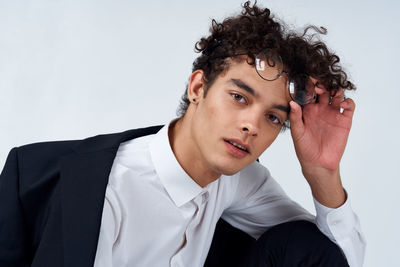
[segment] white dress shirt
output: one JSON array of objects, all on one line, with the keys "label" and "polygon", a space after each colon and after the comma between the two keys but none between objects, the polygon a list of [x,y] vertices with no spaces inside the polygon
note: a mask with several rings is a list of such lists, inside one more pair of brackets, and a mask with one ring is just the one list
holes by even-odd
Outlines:
[{"label": "white dress shirt", "polygon": [[157,134],[142,137],[125,142],[120,145],[111,170],[107,187],[96,257],[94,267],[128,267],[137,266],[142,267],[185,266],[190,267],[203,266],[211,244],[216,223],[221,217],[235,227],[241,229],[256,239],[270,227],[284,222],[302,219],[314,221],[322,232],[341,247],[351,267],[361,267],[364,256],[365,243],[356,214],[352,211],[349,199],[340,208],[332,209],[323,206],[315,200],[316,218],[289,198],[263,165],[255,162],[233,176],[222,176],[205,187],[201,187],[191,179],[178,163],[169,144],[168,127],[164,126]]}]

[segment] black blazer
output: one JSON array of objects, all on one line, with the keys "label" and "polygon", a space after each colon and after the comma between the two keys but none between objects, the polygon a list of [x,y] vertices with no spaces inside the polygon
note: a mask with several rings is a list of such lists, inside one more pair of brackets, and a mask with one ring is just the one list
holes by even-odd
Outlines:
[{"label": "black blazer", "polygon": [[121,133],[95,136],[84,140],[49,142],[28,145],[12,149],[8,156],[6,163],[0,177],[0,267],[20,267],[24,266],[41,267],[80,267],[93,266],[96,253],[106,188],[111,167],[120,143],[138,137],[158,132],[161,126],[126,131]]}]

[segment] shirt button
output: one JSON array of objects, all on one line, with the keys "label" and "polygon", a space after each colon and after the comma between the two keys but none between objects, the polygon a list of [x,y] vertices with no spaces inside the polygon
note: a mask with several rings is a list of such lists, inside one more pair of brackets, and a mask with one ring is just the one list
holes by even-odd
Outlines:
[{"label": "shirt button", "polygon": [[339,224],[339,221],[333,221],[332,224],[333,225],[335,226]]},{"label": "shirt button", "polygon": [[209,193],[207,192],[205,192],[202,196],[202,204],[203,204],[208,201],[209,197]]}]

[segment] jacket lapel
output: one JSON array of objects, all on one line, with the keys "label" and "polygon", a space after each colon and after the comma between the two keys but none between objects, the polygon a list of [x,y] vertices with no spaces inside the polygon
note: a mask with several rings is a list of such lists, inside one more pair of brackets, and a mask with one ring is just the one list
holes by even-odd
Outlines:
[{"label": "jacket lapel", "polygon": [[119,134],[103,135],[97,136],[81,141],[75,149],[75,153],[64,158],[61,162],[60,170],[61,186],[62,226],[64,254],[64,263],[66,267],[85,266],[93,266],[96,253],[106,188],[112,165],[119,146],[122,142],[145,135],[156,133],[162,126],[156,126],[152,127],[127,131]]}]

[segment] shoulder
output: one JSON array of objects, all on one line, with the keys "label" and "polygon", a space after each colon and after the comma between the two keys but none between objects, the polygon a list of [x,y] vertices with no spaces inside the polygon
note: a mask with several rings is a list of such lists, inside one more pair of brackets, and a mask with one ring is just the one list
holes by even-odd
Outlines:
[{"label": "shoulder", "polygon": [[272,176],[269,170],[259,162],[254,162],[239,172],[237,176],[237,192],[242,195],[248,197],[258,192],[262,191],[271,193],[272,191],[281,192],[282,191],[279,184],[277,182]]},{"label": "shoulder", "polygon": [[30,176],[35,180],[38,175],[45,173],[52,173],[56,172],[58,162],[60,158],[71,153],[73,148],[80,140],[71,140],[69,141],[59,141],[41,142],[29,144],[13,148],[10,152],[4,168],[11,164],[15,165],[15,168],[20,179]]},{"label": "shoulder", "polygon": [[267,180],[272,178],[268,169],[257,161],[255,161],[235,174],[231,176],[222,176],[223,182],[231,184],[231,186],[240,187],[257,187],[262,184],[266,182]]},{"label": "shoulder", "polygon": [[270,173],[268,169],[263,165],[260,163],[256,161],[240,171],[240,179],[243,180],[251,179],[251,183],[256,184],[264,183],[266,180],[272,178]]},{"label": "shoulder", "polygon": [[116,153],[120,144],[125,141],[157,132],[161,126],[154,126],[150,127],[128,130],[123,132],[107,134],[102,134],[82,139],[73,140],[53,141],[33,143],[13,148],[9,154],[6,165],[11,163],[16,164],[20,178],[29,183],[39,179],[43,179],[44,176],[50,176],[55,177],[59,171],[60,167],[60,163],[63,158],[80,154],[95,153],[106,150]]},{"label": "shoulder", "polygon": [[70,140],[54,141],[40,142],[24,145],[13,149],[17,155],[18,160],[20,164],[36,164],[39,162],[44,162],[48,163],[66,155],[73,153],[83,154],[84,153],[93,152],[106,149],[117,149],[121,143],[139,137],[155,133],[159,130],[161,126],[152,126],[152,127],[133,129],[116,133],[100,134],[82,139]]},{"label": "shoulder", "polygon": [[14,148],[19,163],[28,164],[31,162],[33,164],[42,161],[47,161],[52,158],[62,155],[70,153],[73,147],[82,140],[70,140],[68,141],[55,141],[41,142],[29,144]]}]

